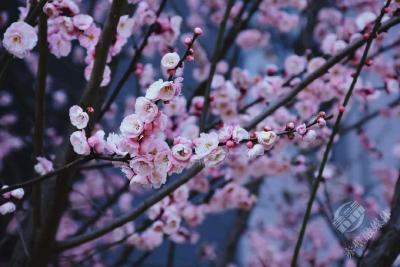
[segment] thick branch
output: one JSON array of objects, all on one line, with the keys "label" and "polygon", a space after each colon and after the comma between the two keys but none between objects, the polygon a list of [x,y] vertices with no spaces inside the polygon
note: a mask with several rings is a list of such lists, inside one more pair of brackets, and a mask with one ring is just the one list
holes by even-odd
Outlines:
[{"label": "thick branch", "polygon": [[400,175],[397,181],[393,197],[391,207],[391,215],[390,219],[388,223],[383,230],[383,232],[379,238],[371,245],[369,251],[361,261],[360,266],[364,267],[371,266],[392,266],[400,252]]},{"label": "thick branch", "polygon": [[[46,88],[47,68],[47,16],[42,12],[39,18],[39,56],[37,78],[38,79],[36,93],[35,119],[34,132],[34,162],[37,157],[43,154],[44,125],[45,118],[45,92]],[[41,185],[33,186],[32,197],[32,206],[33,220],[36,226],[40,226],[42,217],[41,212]]]}]

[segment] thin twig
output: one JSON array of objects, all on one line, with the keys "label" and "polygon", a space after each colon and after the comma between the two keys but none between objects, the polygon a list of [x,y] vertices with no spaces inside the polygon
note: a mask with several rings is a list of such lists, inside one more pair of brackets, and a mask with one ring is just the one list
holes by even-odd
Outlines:
[{"label": "thin twig", "polygon": [[114,229],[123,225],[135,219],[143,213],[149,208],[163,199],[189,180],[198,173],[204,168],[204,164],[200,162],[196,162],[192,168],[191,168],[183,175],[178,179],[177,179],[167,186],[162,189],[157,193],[151,196],[146,200],[142,202],[132,211],[117,218],[111,223],[89,233],[78,236],[65,241],[58,242],[56,250],[58,251],[68,249],[98,238]]},{"label": "thin twig", "polygon": [[[293,257],[291,263],[291,267],[297,267],[297,261],[302,243],[304,238],[305,233],[309,218],[310,218],[312,206],[314,202],[320,183],[322,179],[322,175],[325,168],[332,145],[336,135],[338,133],[340,124],[345,110],[341,110],[339,113],[335,123],[332,130],[330,137],[323,155],[322,161],[319,168],[317,177],[312,187],[306,210],[301,227],[297,241],[295,247]],[[352,82],[346,95],[342,105],[343,109],[347,106],[364,65],[367,60],[369,50],[372,44],[372,42],[377,35],[380,27],[382,18],[385,14],[385,8],[390,5],[391,0],[388,0],[385,5],[381,10],[380,14],[376,20],[372,31],[370,37],[367,41],[363,54],[354,74]]]},{"label": "thin twig", "polygon": [[209,97],[210,95],[211,85],[216,69],[218,61],[218,55],[220,54],[220,50],[222,49],[225,30],[229,17],[232,8],[235,0],[229,0],[224,13],[223,19],[219,28],[217,36],[213,55],[210,67],[208,78],[206,82],[204,96],[204,102],[199,124],[200,132],[204,132],[206,122],[208,117],[208,112],[210,100]]},{"label": "thin twig", "polygon": [[165,266],[170,267],[174,267],[174,259],[175,255],[176,245],[173,241],[170,241],[170,243],[168,251],[168,254],[167,265]]},{"label": "thin twig", "polygon": [[[285,97],[273,105],[268,109],[262,112],[254,118],[251,122],[247,127],[249,129],[253,128],[266,117],[274,113],[276,110],[290,102],[305,88],[315,80],[320,77],[324,74],[332,67],[348,56],[352,54],[359,48],[363,46],[367,42],[364,38],[360,38],[347,47],[337,54],[328,59],[324,64],[315,71],[309,75],[304,79]],[[377,33],[381,33],[386,31],[392,27],[400,23],[400,17],[396,17],[389,20],[382,24],[382,26],[378,28]]]},{"label": "thin twig", "polygon": [[161,3],[159,8],[156,13],[156,22],[150,26],[145,35],[142,42],[139,47],[135,52],[133,57],[127,69],[124,73],[122,77],[118,82],[111,95],[106,102],[99,115],[98,120],[100,120],[109,109],[114,101],[133,72],[136,65],[140,59],[144,50],[148,43],[149,37],[153,34],[155,30],[155,26],[158,18],[164,8],[166,4],[167,0],[163,0]]},{"label": "thin twig", "polygon": [[94,159],[99,159],[101,160],[126,162],[129,159],[126,157],[111,157],[93,154],[87,156],[76,159],[57,169],[47,173],[47,174],[30,179],[27,180],[27,181],[11,185],[5,188],[1,189],[0,190],[0,196],[3,194],[11,191],[18,188],[24,188],[29,186],[34,185],[50,178],[66,171],[78,165],[83,164],[90,161]]},{"label": "thin twig", "polygon": [[74,236],[77,236],[84,233],[87,229],[95,223],[96,223],[98,219],[100,219],[103,214],[113,205],[118,201],[120,196],[125,192],[126,192],[129,186],[128,182],[127,184],[122,187],[114,194],[99,208],[98,212],[92,216],[85,222],[81,225],[75,233]]},{"label": "thin twig", "polygon": [[36,184],[54,176],[58,175],[58,174],[67,170],[77,165],[82,164],[89,161],[93,159],[93,158],[94,157],[90,156],[89,157],[85,157],[79,158],[63,166],[44,175],[31,179],[28,180],[24,182],[11,185],[6,188],[0,189],[0,195],[11,191],[18,188],[23,188]]},{"label": "thin twig", "polygon": [[[382,109],[378,109],[366,115],[360,119],[356,122],[350,125],[343,128],[339,131],[342,135],[346,134],[355,129],[359,129],[366,124],[366,123],[382,114]],[[389,103],[388,107],[391,108],[393,108],[399,105],[400,105],[400,97],[396,98],[396,99]]]}]

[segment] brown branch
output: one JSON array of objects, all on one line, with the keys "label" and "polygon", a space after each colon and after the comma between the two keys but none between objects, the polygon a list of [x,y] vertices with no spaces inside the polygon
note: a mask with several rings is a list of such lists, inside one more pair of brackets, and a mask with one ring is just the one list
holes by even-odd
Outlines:
[{"label": "brown branch", "polygon": [[176,244],[171,240],[170,239],[170,243],[168,251],[167,265],[165,266],[170,267],[174,267],[174,260],[175,256]]},{"label": "brown branch", "polygon": [[361,267],[374,266],[392,266],[400,252],[400,171],[399,173],[399,177],[397,180],[392,201],[391,208],[391,213],[389,221],[383,230],[380,236],[370,247],[369,251],[361,261],[360,265]]},{"label": "brown branch", "polygon": [[11,191],[20,188],[25,188],[29,186],[34,185],[54,176],[55,176],[65,171],[70,169],[75,166],[82,164],[89,161],[93,159],[93,158],[94,157],[90,156],[89,157],[85,157],[79,158],[63,166],[44,175],[34,178],[27,180],[27,181],[11,185],[6,188],[0,189],[0,195]]},{"label": "brown branch", "polygon": [[[34,157],[33,161],[35,162],[37,157],[43,154],[44,129],[45,123],[45,93],[46,89],[47,67],[47,55],[48,51],[47,36],[47,18],[46,14],[42,12],[39,17],[39,56],[37,76],[38,82],[37,81],[36,96],[35,115],[34,136],[33,138],[34,142],[34,154],[33,152]],[[41,225],[42,214],[41,209],[41,185],[33,186],[32,195],[32,212],[33,220],[35,224],[35,229]]]},{"label": "brown branch", "polygon": [[15,189],[21,188],[25,188],[29,186],[34,185],[57,175],[58,175],[75,167],[78,165],[80,165],[90,161],[94,159],[97,159],[111,161],[123,161],[123,162],[127,161],[127,157],[107,157],[99,155],[94,154],[87,156],[79,158],[78,158],[72,161],[57,169],[47,173],[47,174],[30,179],[29,179],[24,182],[19,183],[11,185],[6,188],[0,189],[0,195],[11,191]]},{"label": "brown branch", "polygon": [[101,218],[104,213],[113,205],[118,201],[120,196],[125,192],[126,192],[129,187],[129,183],[128,183],[122,187],[109,198],[104,204],[100,206],[98,211],[85,222],[81,225],[75,233],[74,236],[77,236],[84,233],[88,228],[97,222],[97,220]]},{"label": "brown branch", "polygon": [[188,170],[185,174],[147,199],[139,204],[134,210],[128,213],[117,218],[111,223],[89,233],[76,237],[70,239],[65,241],[58,242],[56,250],[58,251],[68,249],[98,238],[114,229],[123,225],[128,222],[132,221],[142,214],[149,208],[163,199],[189,180],[204,168],[203,162],[196,162],[193,167]]}]

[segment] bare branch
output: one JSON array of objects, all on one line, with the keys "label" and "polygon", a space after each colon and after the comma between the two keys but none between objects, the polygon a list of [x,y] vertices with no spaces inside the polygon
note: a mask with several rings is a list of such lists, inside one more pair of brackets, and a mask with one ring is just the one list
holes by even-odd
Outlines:
[{"label": "bare branch", "polygon": [[335,123],[333,127],[332,132],[329,139],[325,149],[321,163],[319,168],[317,177],[312,187],[306,210],[296,244],[291,264],[292,267],[297,267],[297,261],[302,243],[304,238],[305,233],[309,218],[310,218],[312,208],[320,183],[322,179],[322,175],[326,164],[336,135],[339,131],[339,127],[345,110],[344,109],[347,105],[352,95],[354,89],[368,56],[369,50],[371,46],[373,41],[377,36],[381,23],[381,21],[385,13],[384,9],[390,5],[391,1],[392,0],[388,0],[384,6],[381,10],[380,14],[376,20],[372,31],[370,37],[367,41],[363,54],[354,74],[352,82],[346,95],[342,105],[343,109],[339,113]]}]

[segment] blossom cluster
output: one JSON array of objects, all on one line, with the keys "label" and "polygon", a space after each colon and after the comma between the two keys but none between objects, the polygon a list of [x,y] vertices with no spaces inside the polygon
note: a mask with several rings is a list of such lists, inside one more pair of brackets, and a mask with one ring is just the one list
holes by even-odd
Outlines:
[{"label": "blossom cluster", "polygon": [[[115,156],[127,157],[126,162],[115,163],[131,182],[156,188],[164,184],[168,175],[180,172],[197,160],[203,160],[207,167],[216,166],[224,160],[231,149],[240,144],[245,142],[248,149],[247,154],[252,158],[263,155],[265,150],[271,149],[278,137],[276,132],[267,126],[262,130],[250,133],[238,125],[232,126],[228,125],[223,127],[219,130],[208,133],[200,133],[199,137],[183,135],[175,136],[169,140],[164,133],[172,120],[157,104],[161,102],[169,104],[180,97],[182,86],[182,78],[178,77],[173,81],[165,81],[161,79],[152,83],[146,91],[144,96],[138,97],[135,101],[134,109],[135,113],[130,114],[123,118],[119,128],[119,133],[110,133],[106,138],[104,130],[98,130],[88,138],[84,129],[88,124],[90,115],[78,106],[72,106],[69,111],[70,118],[72,125],[79,129],[71,134],[70,141],[75,152],[80,155],[88,155],[92,153]],[[285,128],[292,130],[288,135],[297,134],[310,142],[315,141],[316,135],[315,130],[308,130],[304,122],[295,129],[293,121]],[[161,63],[162,67],[168,71],[176,68],[180,60],[176,53],[170,53],[163,56]],[[325,127],[324,113],[318,118],[318,123],[321,127]]]}]

